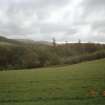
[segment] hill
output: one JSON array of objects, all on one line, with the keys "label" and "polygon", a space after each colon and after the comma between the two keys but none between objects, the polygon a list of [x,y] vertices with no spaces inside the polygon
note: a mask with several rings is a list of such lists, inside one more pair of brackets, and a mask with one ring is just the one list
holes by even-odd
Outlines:
[{"label": "hill", "polygon": [[0,36],[0,44],[22,44],[18,41],[13,39],[9,39],[5,37]]},{"label": "hill", "polygon": [[10,39],[2,37],[0,37],[0,70],[11,69],[21,69],[30,68],[45,67],[49,66],[58,65],[73,64],[86,61],[98,59],[105,58],[105,46],[104,44],[86,43],[74,43],[68,44],[70,43],[61,44],[57,44],[55,41],[51,46],[51,43],[44,41],[35,42],[31,40],[20,40],[22,41]]},{"label": "hill", "polygon": [[105,89],[105,59],[100,59],[102,60],[99,60],[88,62],[76,64],[71,66],[57,67],[37,69],[26,70],[10,71],[0,71],[0,104],[3,105],[104,105],[105,103],[105,93],[104,95]]},{"label": "hill", "polygon": [[29,39],[16,39],[17,41],[27,44],[31,44],[44,45],[52,45],[52,43],[47,41],[36,41]]}]

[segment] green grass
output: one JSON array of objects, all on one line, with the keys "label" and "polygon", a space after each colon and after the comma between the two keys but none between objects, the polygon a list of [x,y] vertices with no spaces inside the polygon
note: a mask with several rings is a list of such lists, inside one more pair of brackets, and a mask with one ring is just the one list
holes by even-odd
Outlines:
[{"label": "green grass", "polygon": [[[105,97],[103,97],[101,93],[104,91],[105,91],[105,59],[101,59],[103,60],[99,60],[88,62],[82,63],[69,66],[60,67],[44,68],[40,69],[22,70],[0,71],[0,105],[105,105]],[[91,96],[89,93],[90,90],[95,90],[96,94],[95,96]]]}]

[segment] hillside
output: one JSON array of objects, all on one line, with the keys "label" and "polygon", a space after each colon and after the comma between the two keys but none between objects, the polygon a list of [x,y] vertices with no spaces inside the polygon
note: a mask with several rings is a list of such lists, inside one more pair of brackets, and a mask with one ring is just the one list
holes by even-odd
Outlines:
[{"label": "hillside", "polygon": [[0,44],[22,44],[18,41],[13,39],[10,39],[0,36]]},{"label": "hillside", "polygon": [[52,45],[52,43],[47,41],[36,41],[29,39],[9,39],[5,37],[1,36],[0,37],[0,45],[2,43],[6,44],[4,43],[13,44],[26,44],[35,45],[33,44],[42,45]]},{"label": "hillside", "polygon": [[24,40],[22,41],[4,38],[5,37],[0,37],[0,70],[18,69],[32,68],[45,67],[56,65],[74,64],[82,62],[87,61],[98,59],[105,58],[105,46],[104,44],[86,43],[73,43],[57,44],[55,41],[52,45],[47,43],[46,41],[40,42],[35,42],[31,40]]},{"label": "hillside", "polygon": [[16,40],[25,44],[32,44],[45,45],[52,45],[52,43],[47,41],[36,41],[29,39],[16,39]]},{"label": "hillside", "polygon": [[70,66],[58,67],[47,68],[27,70],[9,71],[0,71],[0,105],[104,105],[105,103],[105,93],[104,95],[105,87],[105,59],[100,59],[102,60],[99,60],[88,62],[78,64]]}]

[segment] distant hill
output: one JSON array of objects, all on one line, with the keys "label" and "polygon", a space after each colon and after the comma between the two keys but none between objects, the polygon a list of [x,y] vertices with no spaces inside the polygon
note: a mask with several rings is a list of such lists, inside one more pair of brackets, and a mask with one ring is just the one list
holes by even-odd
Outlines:
[{"label": "distant hill", "polygon": [[52,45],[52,43],[47,41],[36,41],[29,39],[14,39],[25,44],[33,44],[46,45]]},{"label": "distant hill", "polygon": [[18,41],[13,39],[9,39],[5,37],[1,36],[0,37],[0,45],[1,43],[4,44],[8,44],[6,43],[11,44],[20,44],[22,43]]},{"label": "distant hill", "polygon": [[31,44],[42,45],[52,45],[52,43],[47,41],[36,41],[29,39],[11,39],[1,36],[0,37],[0,44],[24,44],[22,45],[26,44],[30,44],[31,46]]},{"label": "distant hill", "polygon": [[14,39],[16,40],[23,43],[31,43],[29,44],[35,43],[35,41],[30,39]]},{"label": "distant hill", "polygon": [[0,41],[8,41],[8,39],[4,37],[0,36]]}]

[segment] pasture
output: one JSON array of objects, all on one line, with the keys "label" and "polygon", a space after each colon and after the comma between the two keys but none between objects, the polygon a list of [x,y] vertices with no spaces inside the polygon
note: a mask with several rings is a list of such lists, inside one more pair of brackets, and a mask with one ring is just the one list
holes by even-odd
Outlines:
[{"label": "pasture", "polygon": [[51,67],[35,69],[23,70],[0,71],[0,105],[104,105],[105,103],[105,59],[100,59],[102,60],[99,60],[88,62],[81,63],[68,66],[56,67]]}]

